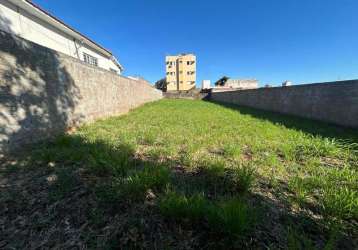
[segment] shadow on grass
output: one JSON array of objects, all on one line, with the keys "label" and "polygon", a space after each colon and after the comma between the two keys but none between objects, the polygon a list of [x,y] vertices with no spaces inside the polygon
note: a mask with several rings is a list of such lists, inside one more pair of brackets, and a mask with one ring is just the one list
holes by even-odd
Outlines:
[{"label": "shadow on grass", "polygon": [[[328,241],[327,228],[306,213],[293,213],[287,204],[282,200],[259,193],[251,193],[248,186],[244,191],[231,188],[228,192],[219,181],[235,187],[237,179],[231,181],[232,175],[212,166],[204,171],[188,172],[183,168],[177,172],[178,161],[168,159],[164,161],[137,158],[134,145],[119,142],[112,144],[100,140],[92,141],[77,135],[67,135],[58,138],[53,142],[37,145],[23,154],[12,156],[2,164],[0,175],[1,192],[0,221],[4,227],[0,227],[1,245],[8,248],[47,247],[61,246],[62,248],[81,247],[118,249],[124,247],[134,249],[154,248],[159,249],[208,248],[262,248],[267,247],[286,248],[289,236],[301,247],[300,238],[290,236],[288,229],[292,227],[298,232],[306,232],[305,240],[319,247]],[[214,206],[214,216],[208,217],[200,208],[204,203],[188,197],[187,202],[174,202],[174,212],[167,216],[161,212],[159,203],[167,198],[168,186],[173,191],[187,196],[201,194],[206,204],[210,203],[210,212]],[[247,223],[244,214],[252,209],[258,211],[256,224]],[[242,233],[233,237],[229,230]],[[200,219],[194,223],[189,219],[193,216]],[[237,203],[231,202],[232,198],[241,200]],[[182,209],[183,205],[187,212],[183,214]],[[237,227],[241,222],[244,228]],[[239,209],[234,208],[238,204]],[[232,222],[238,219],[237,223]]]},{"label": "shadow on grass", "polygon": [[358,143],[358,135],[357,130],[323,122],[295,116],[273,112],[260,110],[248,107],[213,101],[209,101],[215,104],[237,111],[243,114],[249,115],[256,118],[269,121],[275,124],[279,124],[285,126],[286,128],[293,129],[316,136],[320,136],[325,138],[336,139],[342,140],[348,143]]}]

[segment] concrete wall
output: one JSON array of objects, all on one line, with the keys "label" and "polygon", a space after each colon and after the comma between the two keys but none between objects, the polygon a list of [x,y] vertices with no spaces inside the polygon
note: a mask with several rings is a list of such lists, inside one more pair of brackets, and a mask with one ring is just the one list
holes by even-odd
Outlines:
[{"label": "concrete wall", "polygon": [[4,32],[0,31],[0,151],[2,151],[50,137],[71,127],[86,122],[112,115],[122,114],[142,104],[162,98],[162,93],[154,88],[146,82],[129,79],[99,68],[88,65],[76,59],[22,39]]},{"label": "concrete wall", "polygon": [[[52,25],[31,14],[27,11],[6,0],[2,0],[0,4],[0,30],[8,32],[40,45],[57,51],[84,61],[82,53],[86,53],[98,59],[98,66],[107,70],[113,69],[120,73],[120,68],[111,60],[110,56],[107,56],[95,50],[84,43],[80,43],[73,37],[58,29]],[[17,4],[23,4],[19,0]]]},{"label": "concrete wall", "polygon": [[293,115],[313,119],[344,126],[358,128],[358,80],[346,81],[300,85],[286,87],[264,88],[249,90],[244,90],[225,92],[219,92],[211,93],[210,99],[214,101],[235,104],[270,111]]},{"label": "concrete wall", "polygon": [[192,89],[194,90],[184,91],[173,91],[163,92],[163,97],[167,99],[182,99],[201,100],[206,99],[209,94],[209,91],[203,91],[203,92],[197,89]]}]

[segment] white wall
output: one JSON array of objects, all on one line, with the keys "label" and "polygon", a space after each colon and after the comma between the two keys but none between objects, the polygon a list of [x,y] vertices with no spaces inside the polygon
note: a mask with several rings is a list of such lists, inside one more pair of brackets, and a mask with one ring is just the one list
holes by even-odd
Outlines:
[{"label": "white wall", "polygon": [[121,69],[109,58],[86,45],[82,45],[74,41],[74,38],[68,35],[47,23],[34,16],[5,0],[1,0],[0,7],[0,29],[7,32],[12,33],[30,41],[79,59],[83,62],[83,52],[95,57],[98,59],[98,66],[107,70],[113,69],[120,73],[121,73]]},{"label": "white wall", "polygon": [[202,83],[202,89],[210,89],[211,87],[211,81],[209,80],[203,80]]}]

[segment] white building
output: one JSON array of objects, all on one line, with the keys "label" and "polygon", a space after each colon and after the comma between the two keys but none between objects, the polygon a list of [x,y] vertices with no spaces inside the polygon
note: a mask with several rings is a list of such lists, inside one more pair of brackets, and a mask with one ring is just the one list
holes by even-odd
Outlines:
[{"label": "white building", "polygon": [[0,0],[0,30],[14,34],[29,41],[68,55],[76,58],[89,64],[120,74],[123,70],[123,68],[111,52],[104,48],[50,14],[39,7],[29,0]]},{"label": "white building", "polygon": [[254,79],[231,79],[231,78],[227,80],[224,86],[225,87],[241,89],[254,89],[258,88],[258,81]]},{"label": "white building", "polygon": [[210,89],[211,87],[211,81],[209,80],[203,80],[202,83],[202,89]]},{"label": "white building", "polygon": [[283,87],[292,86],[292,82],[287,80],[288,81],[284,81],[282,84]]}]

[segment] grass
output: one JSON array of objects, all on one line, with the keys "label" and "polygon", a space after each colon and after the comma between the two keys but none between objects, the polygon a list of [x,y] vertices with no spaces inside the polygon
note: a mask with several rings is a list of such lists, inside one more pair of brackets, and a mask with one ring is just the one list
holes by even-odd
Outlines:
[{"label": "grass", "polygon": [[159,208],[162,213],[169,218],[176,219],[188,219],[192,222],[196,222],[204,220],[206,215],[211,208],[211,203],[207,200],[203,194],[198,194],[190,195],[180,194],[172,191],[168,191],[162,198],[159,203]]},{"label": "grass", "polygon": [[227,234],[234,236],[244,236],[248,230],[252,229],[256,215],[253,208],[249,207],[245,202],[238,199],[231,199],[214,202],[207,199],[204,194],[186,195],[170,191],[160,200],[159,205],[160,211],[169,218],[174,219],[188,219],[190,223],[207,222],[210,230]]},{"label": "grass", "polygon": [[[276,197],[270,204],[283,205],[287,207],[286,216],[290,216],[292,210],[304,214],[308,211],[314,212],[326,229],[333,223],[340,225],[344,230],[354,231],[354,223],[358,218],[358,151],[356,131],[345,129],[307,120],[230,106],[225,106],[207,102],[186,100],[163,100],[158,102],[147,104],[122,116],[110,118],[80,127],[74,134],[63,136],[52,142],[31,151],[31,165],[47,165],[52,162],[58,165],[84,168],[87,174],[95,179],[88,185],[94,188],[96,196],[106,204],[141,203],[147,199],[148,193],[152,193],[153,204],[166,219],[175,219],[179,224],[186,220],[194,221],[198,228],[205,227],[211,232],[224,233],[241,238],[253,233],[255,223],[260,224],[255,209],[262,205],[257,200],[264,202]],[[71,177],[61,172],[53,197],[61,200],[73,185]],[[97,213],[93,213],[94,220],[100,221]],[[287,241],[295,244],[292,239]]]}]

